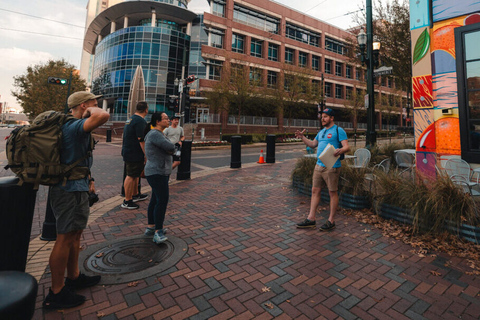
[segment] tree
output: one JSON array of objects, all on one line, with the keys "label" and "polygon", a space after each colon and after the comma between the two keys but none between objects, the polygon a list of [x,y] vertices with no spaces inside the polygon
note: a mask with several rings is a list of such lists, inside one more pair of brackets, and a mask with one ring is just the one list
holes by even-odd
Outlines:
[{"label": "tree", "polygon": [[[352,89],[350,96],[346,100],[344,107],[345,107],[344,111],[352,117],[355,138],[357,134],[358,123],[358,119],[361,113],[365,113],[365,106],[364,93],[363,91]],[[356,139],[355,142],[356,144]]]},{"label": "tree", "polygon": [[209,103],[214,110],[222,111],[236,115],[237,133],[240,133],[240,119],[242,115],[244,115],[249,106],[254,100],[259,86],[261,86],[262,80],[256,73],[254,69],[244,65],[234,64],[227,60],[222,67],[221,76],[221,80],[213,87],[212,91],[206,92],[206,95]]},{"label": "tree", "polygon": [[[273,104],[277,107],[278,118],[283,118],[285,117],[290,119],[294,117],[305,118],[309,118],[310,113],[308,109],[311,109],[313,104],[318,104],[322,98],[322,90],[320,81],[315,82],[311,80],[315,74],[313,70],[296,66],[289,64],[285,64],[281,67],[283,71],[278,79],[276,88],[271,88],[264,91],[265,97],[271,100]],[[315,107],[315,115],[317,109]]]},{"label": "tree", "polygon": [[21,105],[25,113],[32,119],[42,112],[50,110],[63,111],[66,103],[67,95],[68,85],[58,85],[48,84],[47,80],[49,76],[67,79],[72,75],[72,80],[70,92],[82,91],[86,89],[86,82],[80,78],[73,65],[63,60],[50,60],[45,63],[27,67],[26,72],[22,75],[14,77],[14,86],[16,89],[12,90],[12,94]]},{"label": "tree", "polygon": [[[381,47],[379,55],[380,64],[393,67],[393,76],[397,85],[397,89],[404,91],[409,92],[411,87],[412,66],[411,59],[411,40],[409,14],[409,3],[405,0],[392,0],[391,3],[384,4],[380,1],[374,6],[373,15],[373,33],[381,43]],[[350,58],[358,64],[361,64],[356,36],[361,28],[356,28],[353,32],[353,37],[347,39]],[[365,16],[356,14],[353,19],[356,24],[360,26],[365,26]],[[367,11],[363,10],[364,14]]]}]

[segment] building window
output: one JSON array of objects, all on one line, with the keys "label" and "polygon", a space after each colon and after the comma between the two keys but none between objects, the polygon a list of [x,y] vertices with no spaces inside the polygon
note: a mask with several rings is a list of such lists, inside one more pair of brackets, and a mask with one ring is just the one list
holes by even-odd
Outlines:
[{"label": "building window", "polygon": [[293,84],[293,75],[289,74],[285,74],[284,77],[284,90],[288,92],[290,91],[291,87]]},{"label": "building window", "polygon": [[341,76],[339,77],[343,76],[343,64],[339,62],[335,62],[335,75],[337,76]]},{"label": "building window", "polygon": [[225,1],[219,0],[213,0],[212,9],[212,14],[213,14],[217,16],[224,17],[225,15]]},{"label": "building window", "polygon": [[280,23],[279,19],[268,16],[264,14],[236,4],[234,4],[233,20],[265,31],[273,33],[278,34],[278,27]]},{"label": "building window", "polygon": [[319,71],[320,69],[320,57],[318,56],[312,55],[312,69],[316,71]]},{"label": "building window", "polygon": [[262,45],[263,41],[257,39],[251,38],[251,50],[250,52],[251,56],[262,58]]},{"label": "building window", "polygon": [[346,45],[342,42],[334,39],[332,38],[326,37],[325,40],[325,49],[329,51],[344,55],[348,54],[347,53]]},{"label": "building window", "polygon": [[318,80],[312,80],[311,87],[312,94],[316,96],[321,94],[321,82]]},{"label": "building window", "polygon": [[268,48],[268,60],[274,61],[278,61],[278,45],[271,43],[269,43]]},{"label": "building window", "polygon": [[251,85],[258,86],[262,86],[262,70],[258,68],[250,67],[249,80]]},{"label": "building window", "polygon": [[319,47],[320,34],[292,24],[287,22],[286,27],[286,37],[292,39],[302,42],[306,43],[313,46]]},{"label": "building window", "polygon": [[340,84],[335,84],[335,98],[342,99],[343,99],[343,86],[339,85]]},{"label": "building window", "polygon": [[210,46],[217,48],[223,48],[223,45],[224,31],[217,29],[211,28],[207,31],[209,32]]},{"label": "building window", "polygon": [[355,79],[359,81],[360,81],[362,77],[361,76],[361,70],[357,69],[356,70],[355,75]]},{"label": "building window", "polygon": [[242,35],[236,34],[232,34],[232,51],[235,52],[240,53],[244,53],[244,36]]},{"label": "building window", "polygon": [[388,88],[392,88],[392,82],[393,82],[392,78],[388,78],[387,80],[387,84]]},{"label": "building window", "polygon": [[211,60],[207,60],[208,72],[208,79],[213,80],[217,80],[217,81],[221,80],[221,74],[223,62],[222,61],[210,59]]},{"label": "building window", "polygon": [[294,64],[294,49],[286,48],[285,49],[285,63],[290,64]]},{"label": "building window", "polygon": [[325,59],[325,73],[332,74],[332,60],[328,59]]},{"label": "building window", "polygon": [[352,77],[352,67],[349,65],[346,66],[345,74],[346,78],[347,78],[351,79]]},{"label": "building window", "polygon": [[299,52],[299,66],[302,67],[306,67],[307,65],[307,58],[308,54],[304,52]]},{"label": "building window", "polygon": [[325,97],[332,97],[332,84],[327,82],[325,82],[325,87],[324,85],[325,93],[324,91]]},{"label": "building window", "polygon": [[269,69],[267,76],[267,84],[268,88],[276,88],[277,86],[277,72],[271,71]]},{"label": "building window", "polygon": [[458,106],[460,126],[461,156],[465,161],[475,163],[480,163],[480,29],[478,24],[471,24],[463,27],[459,27],[454,30],[455,34],[456,65],[457,75],[458,97]]},{"label": "building window", "polygon": [[346,87],[346,99],[351,99],[353,94],[353,88],[351,87]]}]

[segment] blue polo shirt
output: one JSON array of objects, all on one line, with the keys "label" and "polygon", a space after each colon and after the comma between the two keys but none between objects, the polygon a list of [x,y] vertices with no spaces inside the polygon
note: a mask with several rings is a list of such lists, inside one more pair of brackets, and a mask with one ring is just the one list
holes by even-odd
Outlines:
[{"label": "blue polo shirt", "polygon": [[[340,141],[347,140],[347,135],[343,128],[339,127],[336,125],[334,125],[328,129],[324,128],[319,132],[315,138],[318,142],[317,151],[317,164],[320,166],[326,167],[325,166],[320,159],[318,159],[319,156],[323,151],[328,144],[331,144],[336,149],[343,147]],[[333,167],[336,168],[341,167],[341,162],[339,158],[335,163]],[[338,127],[338,137],[337,134],[337,127]]]}]

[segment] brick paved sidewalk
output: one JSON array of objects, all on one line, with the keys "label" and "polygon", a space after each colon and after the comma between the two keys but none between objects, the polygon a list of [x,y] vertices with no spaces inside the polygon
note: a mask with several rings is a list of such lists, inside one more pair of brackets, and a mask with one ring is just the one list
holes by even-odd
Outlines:
[{"label": "brick paved sidewalk", "polygon": [[[317,230],[297,230],[294,224],[304,218],[308,209],[309,199],[290,188],[290,174],[295,161],[288,161],[271,165],[259,165],[238,170],[230,170],[170,185],[170,201],[166,221],[170,233],[188,243],[188,252],[175,266],[160,274],[141,280],[135,288],[124,284],[99,286],[79,291],[89,299],[83,306],[61,312],[42,310],[41,304],[49,286],[50,276],[47,269],[40,282],[34,319],[158,319],[383,319],[478,319],[480,315],[480,277],[466,275],[467,261],[442,254],[421,257],[411,252],[411,247],[383,236],[370,226],[359,223],[350,216],[338,215],[337,228],[329,233],[321,233]],[[84,233],[82,244],[88,246],[114,238],[122,238],[140,234],[144,231],[145,215],[148,201],[143,201],[139,211],[122,210],[116,205],[110,210],[95,216]],[[325,219],[328,213],[323,211],[321,219]],[[441,274],[436,276],[431,271]]]}]

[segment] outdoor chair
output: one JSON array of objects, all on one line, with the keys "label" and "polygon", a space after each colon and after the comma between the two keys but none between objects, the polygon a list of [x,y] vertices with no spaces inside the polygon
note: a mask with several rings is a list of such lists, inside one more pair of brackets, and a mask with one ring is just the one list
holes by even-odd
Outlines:
[{"label": "outdoor chair", "polygon": [[371,172],[365,174],[365,180],[369,181],[369,187],[371,193],[372,185],[374,183],[377,177],[375,173],[375,172],[382,171],[385,173],[388,173],[390,168],[390,158],[388,158],[383,160],[379,163],[374,166],[373,167]]},{"label": "outdoor chair", "polygon": [[355,151],[354,156],[354,162],[353,167],[356,168],[365,168],[367,167],[369,163],[371,158],[371,154],[369,150],[364,148],[360,148]]},{"label": "outdoor chair", "polygon": [[[445,170],[448,175],[452,181],[456,184],[461,186],[464,190],[472,195],[480,195],[479,191],[472,189],[476,186],[479,186],[480,174],[479,172],[475,172],[475,177],[471,177],[473,172],[469,164],[465,161],[461,159],[449,159],[445,164]],[[468,186],[468,190],[465,189],[465,185]],[[471,181],[475,179],[477,181]]]},{"label": "outdoor chair", "polygon": [[395,153],[395,160],[399,169],[402,170],[400,173],[401,174],[409,170],[413,178],[413,173],[415,166],[414,160],[415,160],[414,156],[413,155],[406,152],[400,151],[399,151]]}]

